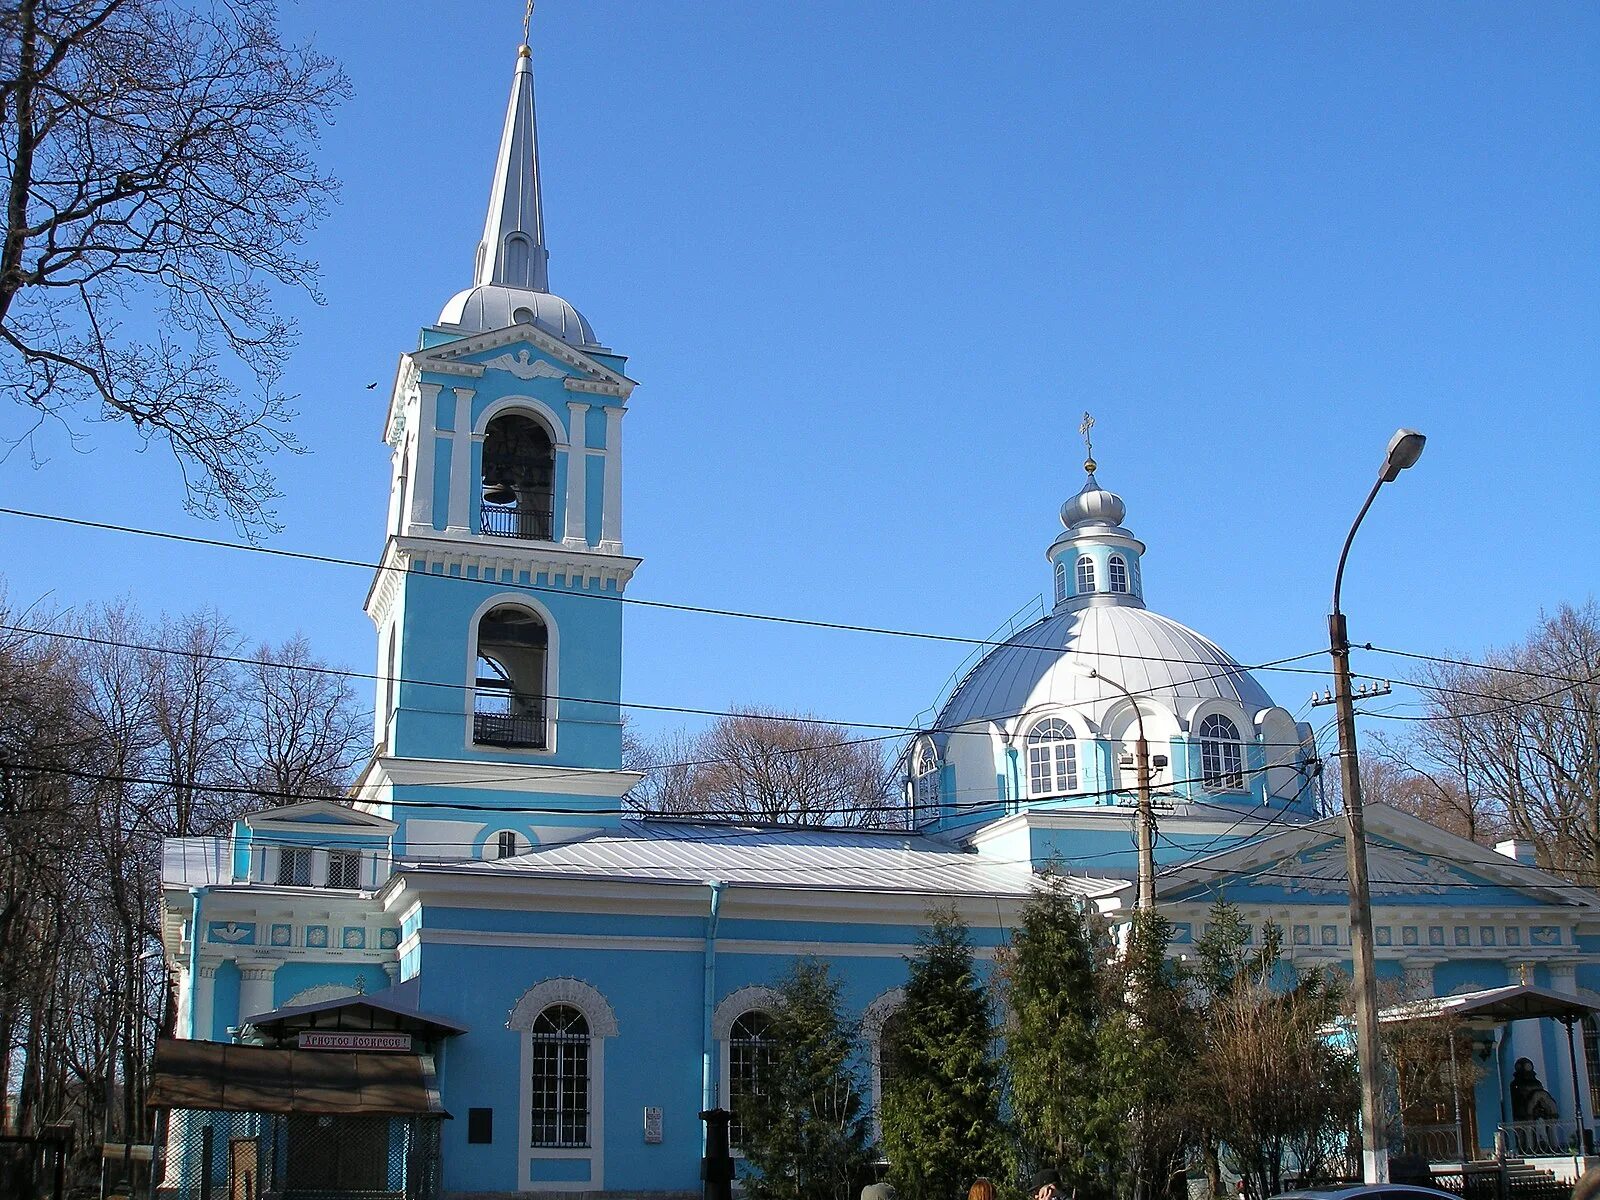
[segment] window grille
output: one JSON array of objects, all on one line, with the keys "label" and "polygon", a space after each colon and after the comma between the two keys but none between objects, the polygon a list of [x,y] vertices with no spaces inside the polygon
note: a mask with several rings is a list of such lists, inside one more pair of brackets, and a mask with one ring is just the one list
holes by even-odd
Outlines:
[{"label": "window grille", "polygon": [[1109,560],[1109,582],[1110,590],[1114,593],[1127,593],[1129,589],[1129,578],[1126,561],[1119,555],[1112,555]]},{"label": "window grille", "polygon": [[729,1049],[729,1104],[733,1117],[730,1127],[730,1142],[736,1148],[742,1146],[747,1132],[742,1113],[742,1098],[763,1095],[762,1078],[771,1065],[776,1045],[771,1035],[771,1017],[762,1011],[750,1011],[735,1020],[730,1032]]},{"label": "window grille", "polygon": [[591,1041],[588,1024],[582,1013],[568,1005],[554,1005],[541,1012],[531,1027],[532,1086],[531,1145],[535,1147],[578,1148],[589,1146],[590,1058]]},{"label": "window grille", "polygon": [[1229,719],[1219,714],[1214,714],[1204,719],[1200,727],[1202,772],[1205,787],[1212,791],[1244,790],[1244,781],[1242,745],[1237,726]]},{"label": "window grille", "polygon": [[896,1008],[884,1021],[881,1027],[877,1046],[879,1074],[878,1091],[875,1097],[880,1115],[884,1100],[900,1071],[902,1058],[899,1040],[903,1033],[904,1011]]},{"label": "window grille", "polygon": [[1092,559],[1085,555],[1078,558],[1076,566],[1078,595],[1095,592],[1095,568]]},{"label": "window grille", "polygon": [[1061,794],[1077,790],[1079,785],[1076,747],[1070,727],[1057,717],[1038,722],[1031,730],[1027,739],[1030,795],[1037,797]]},{"label": "window grille", "polygon": [[1591,1014],[1583,1018],[1582,1028],[1583,1042],[1588,1073],[1589,1095],[1588,1114],[1600,1113],[1600,1019]]},{"label": "window grille", "polygon": [[279,853],[276,883],[281,886],[306,886],[310,885],[311,849],[302,847],[281,847]]},{"label": "window grille", "polygon": [[331,888],[357,889],[360,885],[360,871],[361,859],[358,852],[335,851],[329,853],[327,886]]}]

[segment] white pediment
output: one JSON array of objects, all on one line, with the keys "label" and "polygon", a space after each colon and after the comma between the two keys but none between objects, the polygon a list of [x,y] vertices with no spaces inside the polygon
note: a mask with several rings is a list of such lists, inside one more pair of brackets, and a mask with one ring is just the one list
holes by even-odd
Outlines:
[{"label": "white pediment", "polygon": [[345,832],[367,832],[384,836],[399,828],[395,822],[334,801],[319,799],[290,804],[249,814],[244,819],[246,825],[253,829],[292,826],[300,828],[314,827]]},{"label": "white pediment", "polygon": [[[1367,855],[1370,893],[1374,896],[1389,896],[1405,894],[1439,894],[1453,886],[1459,887],[1466,881],[1446,866],[1394,847],[1369,844]],[[1266,874],[1288,892],[1315,895],[1347,894],[1348,886],[1345,846],[1341,843],[1330,843],[1299,857],[1282,861],[1269,868]]]}]

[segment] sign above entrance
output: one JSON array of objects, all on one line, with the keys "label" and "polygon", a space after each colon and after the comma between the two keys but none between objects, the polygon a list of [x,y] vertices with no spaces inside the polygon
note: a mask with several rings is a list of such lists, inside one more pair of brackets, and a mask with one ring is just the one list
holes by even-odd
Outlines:
[{"label": "sign above entrance", "polygon": [[411,1052],[412,1048],[412,1035],[405,1033],[362,1033],[305,1031],[298,1035],[298,1048],[306,1050]]}]

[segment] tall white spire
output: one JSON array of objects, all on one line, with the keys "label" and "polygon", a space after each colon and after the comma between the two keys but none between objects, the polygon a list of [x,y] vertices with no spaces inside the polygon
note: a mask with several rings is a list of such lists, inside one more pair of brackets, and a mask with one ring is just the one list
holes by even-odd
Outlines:
[{"label": "tall white spire", "polygon": [[526,43],[520,47],[498,155],[483,237],[477,251],[474,285],[496,284],[539,292],[548,292],[548,251],[545,245],[539,167],[531,51]]}]

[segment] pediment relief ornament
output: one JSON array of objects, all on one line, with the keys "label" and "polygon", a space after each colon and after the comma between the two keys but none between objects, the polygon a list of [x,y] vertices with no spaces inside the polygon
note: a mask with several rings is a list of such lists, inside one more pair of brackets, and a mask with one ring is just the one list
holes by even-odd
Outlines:
[{"label": "pediment relief ornament", "polygon": [[514,356],[507,352],[485,361],[483,365],[487,368],[505,371],[524,381],[540,378],[563,378],[566,373],[543,359],[533,359],[529,350],[523,348]]},{"label": "pediment relief ornament", "polygon": [[[1438,894],[1463,882],[1445,866],[1392,848],[1368,845],[1368,864],[1371,894],[1378,896],[1413,894]],[[1280,862],[1268,869],[1267,879],[1281,884],[1287,891],[1320,895],[1345,893],[1348,889],[1345,850],[1342,844],[1331,843],[1300,858]]]}]

